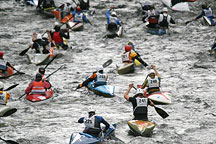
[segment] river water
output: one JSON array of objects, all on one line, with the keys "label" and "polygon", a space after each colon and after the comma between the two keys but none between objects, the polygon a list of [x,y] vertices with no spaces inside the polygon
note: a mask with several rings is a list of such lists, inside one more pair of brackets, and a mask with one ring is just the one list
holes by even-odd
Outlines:
[{"label": "river water", "polygon": [[[14,140],[22,144],[64,144],[69,143],[70,135],[74,132],[79,132],[83,130],[84,125],[76,123],[79,118],[87,115],[87,110],[90,105],[94,105],[97,109],[96,113],[102,116],[110,123],[117,123],[116,137],[120,139],[125,143],[140,144],[145,143],[174,144],[172,143],[189,144],[211,144],[216,143],[216,127],[215,120],[216,116],[215,99],[216,88],[215,84],[216,78],[215,61],[215,57],[210,55],[208,51],[215,37],[215,27],[202,26],[199,21],[193,22],[184,27],[184,22],[191,19],[199,14],[200,10],[200,6],[204,0],[199,0],[198,2],[190,3],[191,8],[191,12],[169,12],[179,24],[170,28],[170,35],[158,36],[152,35],[144,32],[141,17],[138,10],[141,6],[135,1],[111,0],[91,1],[91,9],[97,12],[91,19],[92,25],[86,24],[84,30],[80,32],[70,32],[70,36],[69,44],[73,47],[66,52],[63,58],[55,60],[46,70],[46,74],[49,74],[63,64],[65,64],[64,68],[49,78],[54,90],[55,96],[52,102],[42,105],[34,106],[28,104],[23,100],[18,100],[34,76],[39,67],[32,64],[28,64],[26,56],[19,56],[20,52],[28,47],[31,41],[33,32],[43,33],[46,29],[52,29],[56,18],[48,18],[37,13],[34,7],[27,6],[22,3],[18,3],[13,0],[0,0],[1,27],[0,32],[0,50],[4,51],[6,60],[15,65],[22,65],[22,71],[26,73],[25,75],[15,76],[5,80],[0,80],[5,83],[5,88],[19,82],[19,86],[10,91],[12,98],[8,103],[9,106],[15,107],[19,110],[11,116],[0,119],[8,126],[0,128],[0,136],[6,139]],[[157,124],[154,130],[152,137],[148,138],[144,137],[135,137],[128,134],[129,128],[127,123],[132,117],[132,105],[123,98],[124,93],[128,87],[129,83],[141,84],[149,71],[143,67],[137,68],[135,73],[126,75],[118,75],[116,69],[116,64],[122,60],[120,56],[123,51],[123,47],[129,40],[134,42],[136,49],[148,65],[155,64],[162,78],[162,91],[169,91],[173,93],[172,104],[159,106],[169,113],[170,117],[163,119],[155,112],[154,108],[149,107],[149,119]],[[97,96],[85,88],[75,91],[76,86],[81,82],[99,66],[109,59],[113,59],[113,63],[104,70],[109,74],[109,84],[116,86],[116,96],[113,98],[106,98]],[[106,32],[105,25],[106,23],[105,12],[111,5],[115,5],[117,13],[124,27],[124,38],[106,39],[102,38]],[[157,9],[162,9],[163,5],[160,1],[152,0]],[[213,9],[216,9],[216,2],[213,0],[206,0],[212,5]],[[109,141],[106,143],[121,143],[118,141]],[[131,90],[130,96],[133,96],[135,90]],[[58,6],[61,2],[56,2]]]}]

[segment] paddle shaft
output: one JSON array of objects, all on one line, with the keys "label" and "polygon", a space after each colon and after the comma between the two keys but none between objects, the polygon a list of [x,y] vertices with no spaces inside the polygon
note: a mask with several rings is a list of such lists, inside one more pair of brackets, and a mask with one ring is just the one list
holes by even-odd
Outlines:
[{"label": "paddle shaft", "polygon": [[8,91],[14,88],[18,85],[20,84],[15,84],[11,86],[4,90],[4,91]]},{"label": "paddle shaft", "polygon": [[55,73],[61,69],[64,65],[61,66],[56,70],[47,76],[46,78],[48,78]]},{"label": "paddle shaft", "polygon": [[45,67],[45,69],[50,65],[55,58],[57,58],[58,54],[56,55],[55,55],[51,61],[49,61]]}]

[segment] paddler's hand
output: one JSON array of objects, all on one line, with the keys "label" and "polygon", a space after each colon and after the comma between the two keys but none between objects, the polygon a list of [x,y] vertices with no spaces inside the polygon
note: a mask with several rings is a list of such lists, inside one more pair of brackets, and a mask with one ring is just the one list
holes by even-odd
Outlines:
[{"label": "paddler's hand", "polygon": [[131,83],[130,85],[129,83],[129,88],[132,88],[133,87],[133,83]]},{"label": "paddler's hand", "polygon": [[152,65],[152,69],[155,70],[156,68],[156,66],[154,65]]},{"label": "paddler's hand", "polygon": [[111,10],[114,9],[114,6],[111,6],[110,8]]}]

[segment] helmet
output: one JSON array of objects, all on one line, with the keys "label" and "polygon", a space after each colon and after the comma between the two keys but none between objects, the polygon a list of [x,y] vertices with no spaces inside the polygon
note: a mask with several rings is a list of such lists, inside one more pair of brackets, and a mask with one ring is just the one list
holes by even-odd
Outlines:
[{"label": "helmet", "polygon": [[55,22],[54,25],[54,27],[59,26],[61,24],[59,22]]},{"label": "helmet", "polygon": [[0,52],[0,58],[3,58],[4,53],[1,51]]},{"label": "helmet", "polygon": [[42,36],[41,35],[37,33],[36,39],[42,39]]},{"label": "helmet", "polygon": [[103,67],[101,66],[100,65],[97,69],[98,72],[103,72]]},{"label": "helmet", "polygon": [[4,83],[2,82],[0,82],[0,90],[3,90],[4,86]]},{"label": "helmet", "polygon": [[155,73],[153,69],[151,69],[149,73],[150,78],[151,77],[154,77],[155,75]]},{"label": "helmet", "polygon": [[165,6],[162,10],[162,12],[168,12],[168,10]]},{"label": "helmet", "polygon": [[206,9],[207,8],[207,4],[202,4],[202,9]]},{"label": "helmet", "polygon": [[82,11],[79,5],[78,7],[77,5],[76,10],[77,12],[81,12]]},{"label": "helmet", "polygon": [[112,11],[114,12],[111,12],[111,16],[113,16],[117,17],[117,16],[116,12]]},{"label": "helmet", "polygon": [[94,114],[96,110],[95,110],[93,106],[90,106],[88,109],[88,113],[94,112]]},{"label": "helmet", "polygon": [[126,53],[127,52],[132,50],[130,49],[132,49],[130,45],[126,45],[125,48]]},{"label": "helmet", "polygon": [[136,94],[134,95],[142,94],[143,95],[144,93],[143,89],[139,88],[136,90]]},{"label": "helmet", "polygon": [[66,3],[67,4],[71,4],[71,0],[67,0]]},{"label": "helmet", "polygon": [[37,72],[36,77],[35,79],[38,80],[42,80],[42,76],[39,72],[38,74]]},{"label": "helmet", "polygon": [[45,74],[45,68],[44,67],[40,67],[39,70],[40,75],[41,74]]}]

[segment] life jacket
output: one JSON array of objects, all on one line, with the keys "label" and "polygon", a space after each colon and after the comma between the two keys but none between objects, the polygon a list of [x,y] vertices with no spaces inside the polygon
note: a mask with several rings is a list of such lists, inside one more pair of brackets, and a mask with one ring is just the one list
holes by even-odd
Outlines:
[{"label": "life jacket", "polygon": [[96,81],[95,84],[98,85],[105,85],[106,83],[106,74],[101,73],[97,73]]},{"label": "life jacket", "polygon": [[122,62],[125,63],[132,63],[133,61],[132,62],[132,57],[130,56],[130,52],[125,52],[127,53],[122,54]]},{"label": "life jacket", "polygon": [[162,14],[162,21],[158,24],[160,24],[160,26],[164,27],[168,27],[169,24],[167,19],[168,15],[166,15]]},{"label": "life jacket", "polygon": [[55,43],[59,44],[57,43],[63,43],[63,40],[60,35],[60,32],[54,32],[53,35],[52,39],[56,42]]},{"label": "life jacket", "polygon": [[148,22],[151,24],[158,24],[158,20],[155,16],[151,16],[148,18]]},{"label": "life jacket", "polygon": [[2,91],[0,91],[0,104],[5,105],[7,104],[7,100],[10,98],[10,94],[6,92]]},{"label": "life jacket", "polygon": [[83,14],[81,13],[76,13],[74,17],[74,21],[78,22],[82,22],[83,18]]},{"label": "life jacket", "polygon": [[208,9],[204,9],[204,13],[207,18],[208,16],[208,18],[213,16],[213,13],[211,8],[206,8]]},{"label": "life jacket", "polygon": [[100,127],[97,120],[96,116],[92,116],[89,118],[90,117],[85,117],[84,119],[84,123],[86,127],[86,128],[99,129],[100,129]]},{"label": "life jacket", "polygon": [[118,18],[111,16],[110,17],[110,21],[109,22],[111,23],[115,23],[116,25],[117,21],[116,23],[117,19]]},{"label": "life jacket", "polygon": [[147,80],[148,80],[148,85],[149,85],[147,90],[150,95],[151,93],[154,92],[160,91],[160,82],[158,77],[156,75],[153,79],[149,77]]},{"label": "life jacket", "polygon": [[134,108],[133,113],[135,115],[146,115],[147,118],[147,112],[148,108],[147,110],[148,103],[148,99],[146,98],[142,98],[138,97],[137,96],[136,101],[137,106]]},{"label": "life jacket", "polygon": [[7,66],[5,61],[1,59],[0,60],[0,70],[6,71],[7,70]]},{"label": "life jacket", "polygon": [[43,82],[42,81],[38,82],[37,81],[33,81],[33,86],[31,92],[31,94],[40,94],[45,95],[46,93],[45,94],[45,89],[43,85]]}]

